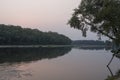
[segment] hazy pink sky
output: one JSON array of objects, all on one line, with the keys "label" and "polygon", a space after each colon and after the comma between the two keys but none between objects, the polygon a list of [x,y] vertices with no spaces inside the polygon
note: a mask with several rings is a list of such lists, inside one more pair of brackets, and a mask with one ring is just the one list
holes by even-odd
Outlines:
[{"label": "hazy pink sky", "polygon": [[60,33],[65,35],[69,37],[74,40],[79,39],[97,39],[96,34],[90,33],[90,31],[87,38],[83,38],[81,34],[81,31],[79,30],[74,29],[69,27],[69,25],[67,25],[67,23],[70,18],[74,8],[78,7],[80,0],[0,0],[0,24],[6,24],[19,25],[23,27],[36,28],[42,31],[52,31]]}]

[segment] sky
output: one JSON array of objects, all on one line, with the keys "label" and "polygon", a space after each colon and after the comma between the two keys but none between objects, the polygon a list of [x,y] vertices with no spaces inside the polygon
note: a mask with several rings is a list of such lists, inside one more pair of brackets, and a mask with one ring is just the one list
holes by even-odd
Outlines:
[{"label": "sky", "polygon": [[88,36],[86,38],[82,37],[81,31],[76,29],[72,28],[68,25],[67,24],[68,21],[72,15],[73,11],[73,9],[77,8],[80,3],[81,0],[0,0],[0,24],[14,25],[18,25],[24,27],[35,29],[38,29],[42,31],[50,31],[57,32],[61,34],[63,34],[69,37],[70,39],[75,40],[97,40],[98,38],[96,34],[94,33],[88,32]]}]

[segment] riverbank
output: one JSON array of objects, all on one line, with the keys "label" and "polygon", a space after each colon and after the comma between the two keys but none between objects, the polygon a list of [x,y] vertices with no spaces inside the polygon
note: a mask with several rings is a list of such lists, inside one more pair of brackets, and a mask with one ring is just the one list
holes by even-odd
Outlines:
[{"label": "riverbank", "polygon": [[73,45],[0,45],[0,48],[41,48],[44,47],[42,48],[47,47],[73,47]]},{"label": "riverbank", "polygon": [[0,45],[0,48],[38,48],[51,47],[51,48],[54,47],[68,47],[81,48],[110,48],[112,47],[108,46],[107,47],[104,45],[99,46],[101,45],[83,45],[85,46],[81,45],[83,46],[77,45]]}]

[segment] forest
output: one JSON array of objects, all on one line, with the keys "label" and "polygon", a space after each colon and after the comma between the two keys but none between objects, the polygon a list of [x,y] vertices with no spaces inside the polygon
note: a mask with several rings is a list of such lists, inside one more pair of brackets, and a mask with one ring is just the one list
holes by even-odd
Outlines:
[{"label": "forest", "polygon": [[0,45],[66,45],[71,44],[71,39],[70,39],[64,35],[56,33],[57,32],[43,32],[37,29],[23,28],[21,26],[17,26],[11,25],[0,24]]},{"label": "forest", "polygon": [[106,41],[94,40],[75,40],[71,43],[74,45],[82,45],[80,46],[89,45],[98,45],[101,46],[99,45],[111,46],[112,44],[112,42],[107,40]]}]

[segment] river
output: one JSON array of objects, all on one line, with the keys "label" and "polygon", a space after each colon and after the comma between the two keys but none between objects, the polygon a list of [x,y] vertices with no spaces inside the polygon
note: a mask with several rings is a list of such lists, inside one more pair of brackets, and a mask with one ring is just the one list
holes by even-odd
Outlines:
[{"label": "river", "polygon": [[120,69],[120,59],[116,57],[113,60],[109,67],[106,66],[110,60],[112,56],[112,52],[111,54],[110,50],[106,50],[103,48],[79,48],[61,47],[57,48],[53,47],[55,48],[0,48],[0,80],[105,80],[109,77],[117,75],[116,74]]}]

